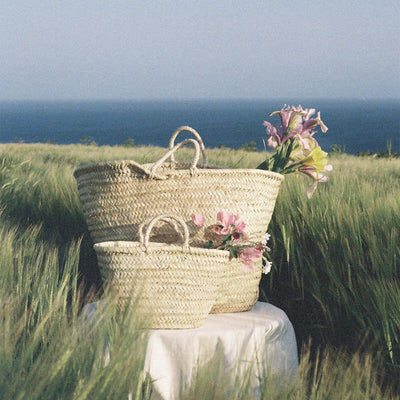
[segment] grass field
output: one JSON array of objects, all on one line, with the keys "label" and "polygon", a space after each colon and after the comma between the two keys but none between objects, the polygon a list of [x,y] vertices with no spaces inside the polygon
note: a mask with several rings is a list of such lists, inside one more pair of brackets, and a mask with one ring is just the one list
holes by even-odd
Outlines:
[{"label": "grass field", "polygon": [[[306,197],[307,178],[287,176],[280,191],[271,223],[273,270],[261,280],[261,300],[268,301],[284,310],[293,324],[302,354],[298,378],[290,387],[279,390],[265,378],[263,399],[396,399],[400,390],[400,158],[357,157],[344,154],[333,154],[330,160],[334,167],[328,183],[320,184],[311,201]],[[79,145],[60,146],[47,144],[0,144],[0,151],[0,352],[0,398],[7,399],[124,399],[129,391],[138,399],[145,399],[152,387],[143,374],[143,356],[146,339],[133,312],[124,316],[117,315],[113,309],[106,310],[90,331],[79,317],[80,306],[97,295],[88,288],[100,289],[100,281],[96,261],[81,209],[73,171],[79,165],[107,160],[132,159],[142,163],[155,161],[164,153],[165,149],[150,147],[103,147]],[[248,399],[250,389],[245,380],[235,385],[233,392],[228,392],[228,381],[237,382],[236,376],[221,377],[221,385],[204,387],[204,382],[216,373],[211,365],[200,370],[198,378],[181,398],[199,399],[199,391],[208,399]],[[265,159],[264,153],[225,149],[209,149],[210,163],[234,167],[253,168]],[[119,352],[108,367],[103,367],[103,338],[106,333]],[[192,153],[190,149],[180,152],[181,159],[189,159]],[[135,352],[125,350],[137,346]]]}]

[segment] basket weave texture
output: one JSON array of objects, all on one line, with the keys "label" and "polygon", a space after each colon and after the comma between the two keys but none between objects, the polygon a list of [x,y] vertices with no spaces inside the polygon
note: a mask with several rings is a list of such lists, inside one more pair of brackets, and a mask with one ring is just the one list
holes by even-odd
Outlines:
[{"label": "basket weave texture", "polygon": [[[187,223],[194,213],[200,213],[208,220],[214,220],[218,211],[225,210],[238,215],[246,222],[246,232],[251,240],[259,240],[266,231],[273,212],[283,175],[268,171],[253,169],[228,169],[209,165],[203,142],[197,132],[189,127],[182,127],[177,130],[171,138],[169,151],[157,163],[141,165],[130,160],[100,163],[80,167],[74,172],[86,222],[94,242],[126,240],[137,240],[138,226],[143,221],[161,214],[180,215]],[[195,146],[195,156],[191,163],[174,162],[174,153],[181,147],[190,143]],[[176,135],[185,129],[194,134],[197,140],[188,139],[174,146]],[[167,229],[160,233],[165,241],[172,243],[177,239],[175,230]],[[191,238],[196,236],[196,230],[189,225]],[[203,154],[203,164],[199,164],[200,150]],[[171,162],[166,161],[171,157]]]},{"label": "basket weave texture", "polygon": [[[133,302],[137,311],[147,317],[148,328],[155,329],[174,329],[195,328],[201,326],[209,313],[215,301],[219,284],[229,263],[229,252],[225,251],[189,247],[189,232],[183,219],[172,215],[161,215],[151,220],[143,234],[144,223],[140,227],[140,242],[117,241],[98,243],[94,245],[102,277],[105,282],[118,297],[120,307],[124,307]],[[184,237],[184,245],[149,242],[150,232],[158,221],[175,221],[172,225],[176,230],[176,222],[182,228]]]},{"label": "basket weave texture", "polygon": [[225,269],[222,278],[221,283],[218,288],[218,292],[216,300],[210,312],[211,314],[224,313],[233,313],[247,311],[251,309],[257,301],[259,296],[259,287],[262,271],[262,260],[261,258],[254,262],[254,266],[253,271],[248,272],[243,270],[240,259],[232,258]]}]

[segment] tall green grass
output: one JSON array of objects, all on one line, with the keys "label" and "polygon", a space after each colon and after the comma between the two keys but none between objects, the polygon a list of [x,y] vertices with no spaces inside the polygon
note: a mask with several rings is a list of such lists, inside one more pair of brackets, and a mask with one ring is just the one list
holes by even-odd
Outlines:
[{"label": "tall green grass", "polygon": [[[1,324],[0,339],[0,395],[2,399],[58,399],[125,399],[130,392],[133,399],[149,399],[152,392],[152,383],[144,371],[144,354],[146,347],[146,335],[133,311],[121,316],[111,307],[100,308],[95,319],[85,318],[80,315],[81,293],[77,285],[77,270],[79,254],[79,242],[71,242],[60,249],[41,241],[40,228],[34,226],[23,231],[11,226],[1,217],[0,246],[0,318]],[[381,388],[375,360],[371,356],[358,353],[352,356],[326,349],[316,360],[306,346],[302,353],[299,371],[296,379],[286,385],[270,376],[267,370],[261,376],[261,399],[327,399],[350,398],[393,399],[398,398]],[[243,370],[240,376],[235,373],[235,368],[227,372],[222,367],[223,361],[217,354],[207,364],[199,366],[191,384],[181,389],[180,399],[250,399],[254,397],[252,369]],[[111,349],[110,363],[106,363],[105,349],[105,337]]]},{"label": "tall green grass", "polygon": [[400,375],[400,162],[393,160],[373,160],[346,156],[332,160],[335,168],[328,183],[320,186],[312,199],[308,200],[303,196],[305,181],[288,176],[278,198],[274,216],[270,228],[273,238],[275,266],[270,276],[263,281],[266,297],[282,306],[288,313],[295,326],[300,337],[311,336],[317,344],[324,343],[345,347],[350,350],[372,348],[384,357],[386,364],[386,376],[394,382],[399,382]]},{"label": "tall green grass", "polygon": [[[274,269],[261,282],[262,298],[282,308],[293,323],[300,348],[311,340],[311,344],[302,354],[298,378],[291,386],[281,389],[265,376],[263,399],[393,398],[385,388],[400,392],[400,231],[400,160],[363,158],[340,154],[330,158],[334,167],[328,183],[320,184],[311,201],[306,196],[307,178],[288,176],[283,182],[269,230],[272,235]],[[133,159],[142,163],[156,161],[166,150],[152,147],[103,147],[76,145],[66,146],[12,144],[0,146],[0,309],[1,316],[0,397],[6,399],[55,399],[124,398],[128,392],[145,399],[150,387],[143,376],[143,357],[146,339],[140,335],[134,313],[122,323],[111,309],[103,312],[88,334],[87,325],[79,317],[80,308],[87,300],[88,285],[99,289],[98,270],[72,173],[76,166],[87,163],[119,159]],[[250,383],[233,375],[220,376],[221,385],[202,385],[217,374],[215,362],[199,370],[197,377],[181,398],[199,398],[201,392],[208,398],[250,398]],[[262,161],[266,154],[225,149],[212,149],[208,151],[211,163],[237,168],[253,168]],[[104,335],[111,338],[117,351],[110,365],[104,368]],[[179,156],[185,159],[192,157],[192,149],[184,149]]]},{"label": "tall green grass", "polygon": [[[1,323],[0,338],[0,399],[25,399],[89,399],[126,398],[129,392],[142,394],[148,388],[143,371],[144,354],[146,347],[145,335],[132,315],[119,317],[112,308],[105,308],[95,320],[85,320],[80,314],[81,295],[77,284],[79,252],[79,242],[70,242],[61,249],[40,241],[40,228],[36,227],[21,230],[11,227],[1,217],[0,242],[0,319]],[[109,338],[113,354],[110,362],[105,368],[105,337]]]}]

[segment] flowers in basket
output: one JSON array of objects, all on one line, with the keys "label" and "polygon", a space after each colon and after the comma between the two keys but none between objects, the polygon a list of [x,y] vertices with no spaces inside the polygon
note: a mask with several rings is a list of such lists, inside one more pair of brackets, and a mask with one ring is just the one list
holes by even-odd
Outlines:
[{"label": "flowers in basket", "polygon": [[283,174],[296,173],[302,173],[312,178],[313,182],[309,187],[307,191],[308,198],[311,198],[319,182],[326,182],[329,178],[323,173],[332,170],[332,166],[327,161],[327,153],[323,151],[316,140],[313,136],[316,132],[313,130],[319,125],[324,134],[328,129],[321,119],[319,111],[316,118],[312,118],[316,111],[315,109],[303,109],[300,105],[297,107],[285,105],[280,111],[271,112],[269,116],[279,115],[281,121],[281,125],[276,127],[267,121],[263,121],[268,136],[267,145],[274,150],[273,155],[256,168],[273,171]]},{"label": "flowers in basket", "polygon": [[[241,260],[244,271],[251,272],[254,268],[254,261],[262,257],[263,259],[263,273],[269,273],[272,265],[268,258],[268,253],[270,249],[267,245],[270,236],[267,232],[260,242],[251,242],[245,232],[245,223],[236,215],[230,214],[224,210],[217,213],[217,219],[216,223],[205,228],[204,233],[204,242],[203,247],[211,249],[219,249],[229,251],[231,258],[237,258]],[[199,228],[203,227],[206,219],[200,214],[197,213],[192,216],[193,223]]]}]

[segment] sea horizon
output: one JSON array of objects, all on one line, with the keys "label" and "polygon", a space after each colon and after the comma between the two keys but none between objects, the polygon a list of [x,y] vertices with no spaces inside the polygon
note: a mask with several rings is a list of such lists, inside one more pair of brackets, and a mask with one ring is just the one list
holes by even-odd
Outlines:
[{"label": "sea horizon", "polygon": [[263,150],[266,137],[263,121],[267,120],[277,126],[280,118],[267,116],[270,112],[281,109],[284,104],[314,108],[321,113],[321,118],[329,128],[327,134],[317,131],[315,137],[325,151],[330,151],[333,145],[339,146],[344,152],[352,154],[385,151],[390,147],[393,152],[400,152],[400,98],[360,99],[341,98],[263,99],[236,99],[157,99],[79,99],[41,100],[37,99],[25,100],[0,100],[0,142],[5,143],[13,142],[40,143],[49,142],[63,144],[81,143],[91,140],[99,145],[121,145],[127,140],[133,140],[136,145],[155,145],[164,147],[168,146],[169,137],[179,126],[188,125],[197,130],[208,148],[224,146],[231,148],[238,148],[245,144],[252,144],[259,150]]}]

